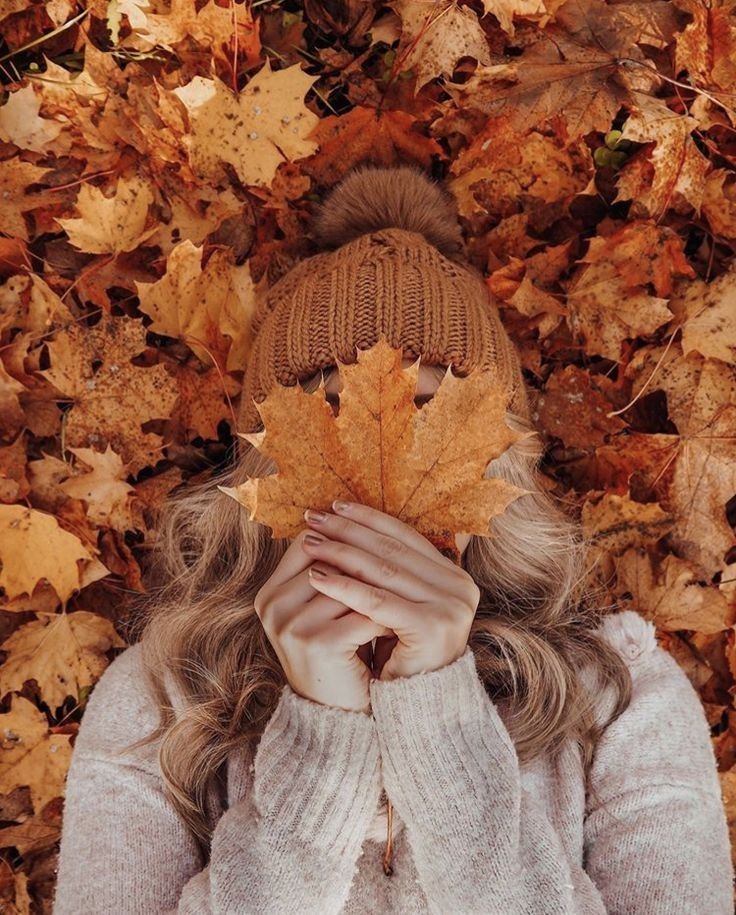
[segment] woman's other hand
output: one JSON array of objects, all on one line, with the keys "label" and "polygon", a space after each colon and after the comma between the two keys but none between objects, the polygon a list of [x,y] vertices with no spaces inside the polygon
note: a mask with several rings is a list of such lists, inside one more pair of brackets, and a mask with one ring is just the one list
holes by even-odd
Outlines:
[{"label": "woman's other hand", "polygon": [[[309,511],[304,514],[309,526],[325,538],[319,546],[303,543],[302,547],[318,566],[333,566],[326,578],[314,579],[314,585],[322,592],[390,630],[377,644],[374,671],[381,665],[380,680],[388,680],[438,669],[457,659],[464,653],[480,597],[480,590],[468,573],[443,555],[430,541],[409,525],[377,509],[358,503],[349,503],[348,510],[340,510],[337,502],[332,504],[336,514],[324,512],[324,521],[316,522]],[[393,643],[393,651],[384,658]]]}]

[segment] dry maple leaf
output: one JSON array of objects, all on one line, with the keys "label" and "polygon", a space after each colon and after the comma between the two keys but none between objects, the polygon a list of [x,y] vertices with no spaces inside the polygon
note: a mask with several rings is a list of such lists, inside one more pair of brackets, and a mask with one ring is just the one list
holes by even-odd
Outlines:
[{"label": "dry maple leaf", "polygon": [[581,519],[584,536],[591,545],[591,552],[595,555],[599,570],[598,575],[604,580],[609,580],[614,570],[613,559],[631,547],[639,547],[659,540],[671,530],[674,522],[669,514],[656,502],[643,503],[634,501],[628,493],[606,492],[595,503],[589,498],[584,501],[581,511]]},{"label": "dry maple leaf", "polygon": [[309,156],[317,150],[317,144],[308,137],[320,119],[304,105],[304,95],[320,77],[305,74],[299,63],[278,71],[273,71],[268,57],[264,65],[236,97],[221,80],[196,76],[188,84],[172,91],[188,108],[192,129],[187,139],[192,167],[202,179],[223,180],[223,162],[232,165],[241,181],[247,185],[270,186],[280,163]]},{"label": "dry maple leaf", "polygon": [[299,385],[275,387],[258,407],[265,428],[259,433],[239,433],[278,465],[278,473],[233,487],[217,487],[249,509],[250,519],[270,525],[274,537],[294,538],[305,526],[303,512],[308,507],[329,509],[334,498],[348,499],[375,507],[413,526],[440,550],[457,559],[459,555],[454,535],[459,532],[489,536],[489,519],[503,512],[509,503],[528,492],[499,478],[483,478],[488,463],[526,435],[513,430],[503,421],[508,398],[491,373],[476,371],[461,379],[448,370],[431,401],[420,410],[414,405],[419,362],[403,370],[401,352],[382,338],[373,348],[358,351],[358,362],[352,365],[337,363],[344,386],[340,396],[340,411],[335,417],[324,396],[324,381],[312,396]]},{"label": "dry maple leaf", "polygon": [[663,20],[660,29],[655,29],[656,16],[631,17],[631,4],[610,5],[597,0],[569,0],[554,11],[554,22],[538,33],[540,39],[527,46],[520,60],[477,67],[471,77],[462,84],[446,83],[445,87],[459,104],[481,111],[492,117],[507,116],[509,128],[523,136],[533,127],[542,128],[549,119],[558,124],[560,137],[567,145],[590,132],[610,124],[621,105],[627,102],[632,91],[655,91],[662,80],[655,67],[647,62],[638,44],[661,44],[662,37],[672,26]]},{"label": "dry maple leaf", "polygon": [[[623,340],[652,333],[673,317],[664,297],[671,293],[674,276],[694,276],[693,269],[684,256],[681,240],[669,229],[644,221],[625,224],[605,238],[596,236],[590,239],[588,251],[579,261],[580,266],[571,279],[568,289],[568,324],[573,333],[585,339],[587,353],[598,353],[614,361],[620,361]],[[648,284],[653,285],[657,296],[652,296],[648,290]]]},{"label": "dry maple leaf", "polygon": [[[6,848],[14,846],[23,857],[52,848],[59,839],[61,831],[59,824],[46,822],[42,817],[29,817],[20,823],[0,830],[0,847]],[[25,915],[29,915],[33,910],[30,905],[30,895],[26,907],[20,909]],[[16,878],[24,877],[23,872],[16,872]],[[7,915],[15,915],[12,909],[7,909]]]},{"label": "dry maple leaf", "polygon": [[100,527],[110,527],[116,530],[124,531],[133,528],[130,504],[130,498],[136,489],[125,481],[129,471],[119,455],[108,444],[105,452],[99,452],[89,448],[69,448],[81,464],[89,468],[88,472],[77,472],[71,476],[67,466],[67,479],[59,484],[59,488],[70,497],[84,500],[87,505],[87,516]]},{"label": "dry maple leaf", "polygon": [[724,168],[719,168],[711,171],[707,176],[701,209],[702,214],[706,217],[714,234],[730,239],[736,239],[736,186],[733,170]]},{"label": "dry maple leaf", "polygon": [[669,206],[680,212],[689,212],[691,208],[698,214],[704,196],[706,175],[712,164],[699,150],[691,135],[698,123],[695,118],[676,113],[660,100],[635,91],[630,105],[631,113],[623,125],[620,139],[646,143],[654,140],[655,145],[649,156],[653,177],[642,175],[638,156],[623,166],[617,178],[617,200],[632,200],[631,215],[658,218]]},{"label": "dry maple leaf", "polygon": [[0,329],[21,328],[36,336],[46,335],[53,326],[72,321],[74,316],[67,306],[39,275],[31,273],[10,277],[0,289]]},{"label": "dry maple leaf", "polygon": [[101,254],[105,253],[116,254],[136,248],[156,229],[155,225],[145,229],[149,207],[154,199],[149,183],[135,175],[128,177],[120,177],[114,192],[110,197],[105,196],[100,188],[87,184],[82,185],[75,205],[82,217],[75,219],[56,219],[62,228],[66,231],[72,244],[84,252]]},{"label": "dry maple leaf", "polygon": [[736,23],[734,19],[734,0],[710,0],[707,4],[699,0],[674,0],[674,4],[693,18],[676,37],[675,54],[675,72],[686,70],[692,83],[713,88],[717,87],[731,91],[736,83]]},{"label": "dry maple leaf", "polygon": [[434,139],[426,136],[419,130],[419,121],[413,113],[397,110],[379,111],[374,108],[358,105],[342,116],[328,116],[320,120],[310,137],[318,143],[319,151],[304,163],[304,170],[320,183],[329,186],[336,182],[351,168],[369,158],[373,163],[389,165],[402,157],[410,159],[429,168],[434,156],[443,156],[442,146]]},{"label": "dry maple leaf", "polygon": [[[6,103],[0,107],[0,139],[6,142],[12,143],[21,148],[38,152],[44,152],[52,145],[58,144],[65,125],[60,121],[49,118],[42,118],[39,114],[41,102],[32,85],[27,85],[10,94]],[[60,151],[57,146],[55,151],[58,155]]]},{"label": "dry maple leaf", "polygon": [[51,733],[48,727],[46,715],[31,702],[20,695],[13,695],[11,710],[0,715],[0,728],[3,734],[2,751],[0,755],[0,794],[8,794],[19,787],[29,787],[33,810],[38,814],[49,801],[63,795],[64,785],[72,753],[69,734]]},{"label": "dry maple leaf", "polygon": [[0,161],[0,222],[5,233],[27,241],[31,240],[23,213],[41,205],[46,199],[46,193],[27,193],[26,188],[41,181],[43,175],[48,172],[48,168],[41,168],[32,163],[13,158]]},{"label": "dry maple leaf", "polygon": [[168,418],[177,397],[176,383],[162,364],[146,367],[133,366],[131,359],[145,349],[146,330],[140,321],[104,315],[92,328],[76,323],[56,332],[54,340],[47,343],[51,364],[51,368],[38,372],[62,394],[73,398],[73,405],[65,417],[65,438],[67,445],[103,448],[109,442],[135,475],[144,466],[156,464],[162,450],[161,437],[155,433],[141,431],[141,425],[149,420]]},{"label": "dry maple leaf", "polygon": [[51,710],[56,710],[70,695],[77,700],[82,689],[95,685],[109,664],[105,654],[112,647],[127,647],[127,643],[118,635],[111,621],[88,611],[76,610],[72,613],[47,614],[16,629],[2,645],[2,650],[9,654],[0,669],[0,695],[4,695],[10,690],[21,691],[26,680],[35,679],[42,697]]},{"label": "dry maple leaf", "polygon": [[37,583],[43,578],[54,588],[60,601],[64,604],[81,585],[78,560],[90,561],[94,558],[78,538],[60,527],[54,516],[20,505],[0,505],[0,584],[5,590],[7,597],[11,599],[24,594],[31,595]]},{"label": "dry maple leaf", "polygon": [[481,0],[484,11],[484,15],[493,14],[497,19],[501,28],[510,36],[514,36],[515,32],[513,21],[515,16],[537,22],[543,22],[549,18],[549,13],[543,0]]},{"label": "dry maple leaf", "polygon": [[117,4],[116,15],[126,14],[133,32],[119,43],[119,47],[134,48],[140,51],[150,51],[158,46],[173,51],[174,46],[189,36],[199,43],[212,48],[215,57],[221,44],[228,44],[235,38],[240,46],[249,40],[250,33],[256,30],[250,6],[244,3],[221,6],[210,0],[197,11],[195,0],[171,0],[170,7],[166,14],[156,14],[157,4],[150,8],[145,0],[126,0]]},{"label": "dry maple leaf", "polygon": [[449,185],[453,193],[462,198],[461,215],[472,215],[477,206],[476,196],[482,200],[481,211],[505,215],[520,208],[529,209],[542,228],[539,211],[544,204],[563,206],[584,190],[590,165],[590,153],[574,146],[563,147],[557,139],[534,130],[521,137],[515,133],[504,132],[496,122],[491,122],[489,130],[478,137],[476,143],[454,161],[452,172],[456,176]]},{"label": "dry maple leaf", "polygon": [[663,507],[674,515],[676,523],[670,536],[674,545],[683,558],[699,563],[709,578],[720,570],[729,578],[724,558],[736,544],[736,538],[726,513],[726,506],[736,491],[736,367],[717,359],[707,359],[692,351],[685,357],[676,345],[665,353],[664,345],[639,349],[626,368],[626,376],[632,378],[632,395],[636,396],[647,381],[647,390],[661,389],[666,393],[668,412],[679,433],[679,437],[672,437],[677,445],[670,457],[674,469],[666,498],[661,500]]},{"label": "dry maple leaf", "polygon": [[664,557],[659,568],[655,569],[652,557],[647,553],[631,548],[614,560],[617,577],[617,591],[621,594],[628,592],[635,596],[634,603],[647,618],[652,618],[657,627],[666,631],[692,630],[706,634],[720,632],[736,624],[736,602],[731,602],[718,588],[704,581],[698,565],[670,554]]},{"label": "dry maple leaf", "polygon": [[687,355],[693,351],[712,359],[719,359],[727,363],[736,363],[736,262],[732,261],[728,270],[709,284],[699,278],[681,284],[668,305],[683,324],[681,343],[683,354]]},{"label": "dry maple leaf", "polygon": [[214,367],[204,371],[198,371],[190,365],[175,365],[171,369],[179,387],[180,396],[171,418],[172,427],[179,427],[183,434],[214,440],[218,439],[218,424],[225,419],[230,425],[234,425],[234,411],[231,398],[235,398],[242,386],[230,375],[224,375]]},{"label": "dry maple leaf", "polygon": [[[167,194],[167,202],[170,212],[165,221],[157,222],[156,229],[147,239],[147,245],[160,247],[163,256],[168,258],[184,239],[198,247],[225,222],[235,219],[244,222],[249,221],[242,203],[229,188],[224,189],[201,185],[193,192],[177,170],[175,178],[171,175]],[[247,262],[241,269],[247,269]]]},{"label": "dry maple leaf", "polygon": [[[206,366],[216,362],[222,370],[241,369],[245,363],[244,356],[250,348],[250,326],[256,303],[256,288],[252,280],[249,263],[239,266],[233,265],[231,253],[225,249],[214,251],[202,269],[202,249],[187,240],[176,246],[168,257],[166,274],[154,283],[135,282],[141,310],[154,319],[149,330],[183,340]],[[231,347],[235,353],[235,359],[230,356]]]},{"label": "dry maple leaf", "polygon": [[402,26],[400,43],[397,49],[398,60],[402,70],[414,69],[416,73],[414,89],[415,94],[428,82],[439,76],[452,76],[458,61],[467,55],[480,63],[490,63],[488,43],[476,13],[467,6],[460,6],[453,0],[443,0],[439,3],[428,3],[423,0],[390,0],[389,4],[400,17]]}]

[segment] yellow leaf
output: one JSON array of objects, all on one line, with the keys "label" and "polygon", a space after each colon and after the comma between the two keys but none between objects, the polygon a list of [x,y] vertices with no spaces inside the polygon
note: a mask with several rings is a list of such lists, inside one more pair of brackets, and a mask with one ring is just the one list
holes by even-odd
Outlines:
[{"label": "yellow leaf", "polygon": [[308,138],[320,120],[304,105],[304,95],[320,77],[307,75],[299,64],[273,72],[268,57],[266,63],[236,97],[220,79],[211,80],[196,76],[187,85],[172,91],[184,102],[189,111],[192,128],[189,141],[191,166],[203,178],[219,180],[224,176],[223,163],[231,164],[242,182],[247,185],[270,186],[277,169],[282,162],[303,158],[317,151],[318,144]]},{"label": "yellow leaf", "polygon": [[527,491],[500,479],[483,477],[489,463],[526,434],[508,428],[503,418],[509,394],[499,386],[494,373],[477,371],[460,378],[448,370],[431,401],[420,410],[414,403],[419,364],[402,369],[402,350],[392,348],[383,337],[372,349],[359,351],[357,364],[338,364],[344,383],[337,417],[323,396],[324,383],[314,395],[306,394],[300,385],[275,387],[258,407],[265,429],[242,435],[278,465],[279,473],[248,481],[234,488],[218,487],[249,509],[251,519],[271,526],[274,537],[293,537],[306,526],[302,513],[308,507],[329,507],[336,497],[361,502],[399,518],[428,538],[437,548],[459,558],[454,534],[461,532],[490,536],[489,519]]},{"label": "yellow leaf", "polygon": [[11,698],[12,706],[10,711],[0,715],[0,731],[3,736],[0,752],[0,794],[8,794],[19,787],[29,787],[34,811],[39,813],[48,802],[63,795],[66,776],[71,759],[72,751],[69,734],[53,734],[48,727],[46,717],[35,705],[20,695],[16,695]]},{"label": "yellow leaf", "polygon": [[36,584],[44,577],[53,588],[62,602],[66,602],[80,586],[80,571],[77,564],[80,559],[90,561],[94,559],[78,538],[61,528],[54,516],[20,505],[0,505],[0,582],[10,600],[25,593],[31,595]]},{"label": "yellow leaf", "polygon": [[135,176],[119,178],[115,192],[109,197],[105,196],[100,188],[85,183],[81,187],[75,205],[80,214],[80,218],[60,219],[56,220],[67,233],[72,244],[84,252],[101,254],[106,253],[116,254],[132,250],[142,243],[158,227],[154,225],[145,230],[149,206],[155,200],[148,182]]},{"label": "yellow leaf", "polygon": [[112,622],[91,612],[77,610],[72,613],[45,615],[16,629],[1,647],[9,655],[0,669],[0,696],[11,690],[20,692],[26,680],[36,679],[43,701],[54,711],[70,696],[77,698],[82,689],[97,682],[108,665],[105,652],[112,647],[126,647],[127,643],[117,634]]}]

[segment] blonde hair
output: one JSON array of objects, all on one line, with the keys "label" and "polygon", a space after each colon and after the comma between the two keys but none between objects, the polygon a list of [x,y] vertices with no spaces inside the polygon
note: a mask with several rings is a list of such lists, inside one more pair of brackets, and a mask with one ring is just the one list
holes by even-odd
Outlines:
[{"label": "blonde hair", "polygon": [[[160,738],[158,757],[166,794],[208,858],[211,835],[206,806],[207,788],[221,778],[228,755],[245,743],[252,757],[287,680],[254,608],[254,597],[273,572],[291,541],[271,538],[269,528],[248,520],[248,511],[218,489],[216,484],[232,486],[277,469],[249,444],[238,439],[235,459],[210,479],[171,495],[163,507],[145,578],[147,590],[137,599],[127,638],[140,641],[146,678],[158,704],[159,722],[156,730],[130,746],[138,747]],[[597,604],[580,525],[567,515],[540,484],[536,473],[544,449],[538,433],[516,443],[490,464],[485,472],[532,491],[511,503],[490,525],[491,537],[472,536],[460,562],[482,591],[469,639],[480,677],[493,701],[508,700],[507,726],[521,763],[558,750],[569,738],[576,741],[586,782],[598,739],[606,727],[625,710],[631,699],[631,674],[618,652],[593,630],[606,608]],[[578,673],[582,667],[590,668],[606,687],[613,687],[615,700],[607,722],[596,721],[594,691],[588,691]],[[185,699],[185,709],[176,716],[163,677],[168,676]],[[507,412],[507,422],[515,429],[535,431],[523,418]],[[302,385],[307,393],[317,389],[320,372]],[[440,380],[446,368],[430,366]],[[324,369],[325,379],[337,369]]]}]

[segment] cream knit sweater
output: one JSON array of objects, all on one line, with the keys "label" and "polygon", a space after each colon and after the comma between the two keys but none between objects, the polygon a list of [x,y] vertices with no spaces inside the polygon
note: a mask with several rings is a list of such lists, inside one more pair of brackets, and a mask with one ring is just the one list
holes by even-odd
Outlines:
[{"label": "cream knit sweater", "polygon": [[[250,765],[243,751],[229,758],[224,812],[211,800],[214,831],[210,863],[203,867],[192,838],[163,794],[154,744],[134,754],[116,752],[154,726],[154,706],[142,690],[139,644],[130,647],[114,660],[95,687],[83,717],[67,781],[54,915],[289,913],[421,913],[505,915],[591,915],[601,913],[724,915],[733,913],[731,850],[710,733],[700,699],[677,662],[655,641],[653,625],[632,610],[605,618],[600,629],[627,660],[635,683],[632,703],[600,740],[591,778],[600,806],[587,800],[578,753],[569,745],[555,763],[543,758],[521,768],[498,705],[490,700],[478,676],[472,649],[443,669],[371,685],[372,715],[323,706],[297,695],[287,684]],[[395,807],[394,875],[387,878],[381,867],[385,835],[378,805],[383,786]],[[604,715],[611,695],[603,690],[600,706]]]}]

